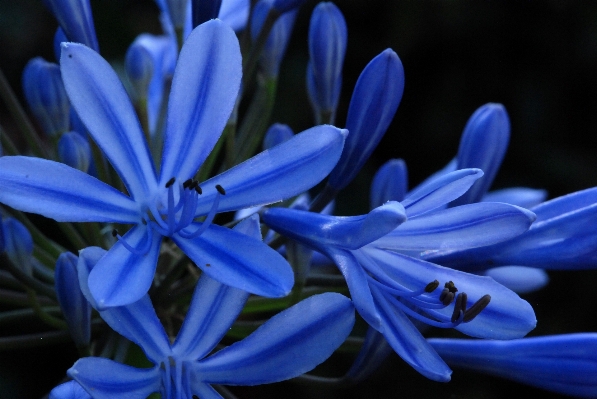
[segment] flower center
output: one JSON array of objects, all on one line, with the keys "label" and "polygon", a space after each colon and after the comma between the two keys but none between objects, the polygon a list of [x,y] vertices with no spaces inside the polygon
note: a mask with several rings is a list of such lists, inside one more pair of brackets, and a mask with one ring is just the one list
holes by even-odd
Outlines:
[{"label": "flower center", "polygon": [[[405,288],[399,290],[394,287],[390,287],[372,278],[371,281],[378,285],[382,286],[384,291],[391,294],[387,296],[388,300],[393,304],[398,307],[411,317],[430,325],[443,328],[452,328],[457,326],[461,323],[466,323],[471,321],[483,311],[488,305],[491,299],[490,295],[484,295],[471,306],[467,309],[467,294],[463,292],[458,293],[458,289],[452,281],[445,282],[443,289],[439,295],[430,295],[438,288],[440,284],[438,280],[433,281],[420,290],[412,291]],[[454,302],[451,318],[439,311],[451,305]]]},{"label": "flower center", "polygon": [[172,235],[177,234],[184,238],[191,239],[199,236],[208,228],[216,215],[221,195],[225,195],[225,189],[219,185],[216,185],[217,194],[211,208],[204,221],[194,230],[189,228],[194,222],[197,205],[198,197],[202,194],[202,190],[197,181],[193,179],[188,179],[182,184],[177,185],[174,176],[166,184],[167,194],[165,204],[163,198],[151,204],[148,209],[148,220],[142,219],[163,236],[171,237]]}]

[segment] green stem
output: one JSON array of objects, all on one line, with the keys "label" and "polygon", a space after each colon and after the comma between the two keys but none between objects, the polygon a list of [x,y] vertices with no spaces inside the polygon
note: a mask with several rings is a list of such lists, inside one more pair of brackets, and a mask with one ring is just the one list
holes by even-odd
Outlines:
[{"label": "green stem", "polygon": [[[28,298],[26,294],[21,292],[17,292],[10,290],[0,289],[0,303],[4,305],[16,306],[23,307],[29,307],[29,302]],[[40,304],[49,305],[55,305],[55,302],[51,301],[50,298],[42,297],[38,299]]]},{"label": "green stem", "polygon": [[243,87],[249,87],[248,84],[252,79],[256,69],[256,67],[271,30],[274,24],[280,15],[275,9],[271,8],[266,17],[266,18],[258,35],[250,49],[248,55],[243,60]]},{"label": "green stem", "polygon": [[3,152],[8,155],[19,155],[19,152],[17,148],[12,141],[5,132],[1,125],[0,128],[0,138],[2,145]]},{"label": "green stem", "polygon": [[28,288],[27,293],[32,308],[36,315],[44,322],[50,326],[60,330],[68,330],[68,325],[64,320],[55,317],[46,312],[40,305],[38,300],[37,295],[34,290]]},{"label": "green stem", "polygon": [[11,274],[18,280],[26,286],[53,299],[56,299],[56,294],[54,288],[39,281],[34,278],[23,271],[18,267],[11,262],[4,253],[0,258],[2,262],[6,267]]},{"label": "green stem", "polygon": [[73,247],[77,249],[82,249],[89,246],[85,240],[71,223],[58,223],[59,227],[69,240]]},{"label": "green stem", "polygon": [[174,282],[180,278],[185,271],[190,261],[187,256],[183,255],[176,262],[167,273],[151,295],[155,300],[156,303],[159,303],[168,292],[169,289]]},{"label": "green stem", "polygon": [[0,68],[0,97],[2,98],[26,140],[31,150],[36,156],[50,159],[49,155],[28,117],[18,101],[5,76]]},{"label": "green stem", "polygon": [[[27,322],[32,320],[36,320],[37,316],[33,309],[28,308],[26,309],[13,310],[0,313],[0,325],[20,324],[21,323]],[[50,314],[60,315],[62,310],[57,306],[53,306],[49,307],[43,307],[42,309],[45,313]]]}]

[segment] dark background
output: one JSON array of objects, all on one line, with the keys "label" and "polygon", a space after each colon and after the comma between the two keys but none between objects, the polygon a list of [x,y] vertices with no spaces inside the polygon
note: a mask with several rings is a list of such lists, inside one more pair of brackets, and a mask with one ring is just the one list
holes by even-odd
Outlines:
[{"label": "dark background", "polygon": [[[552,197],[597,185],[597,3],[590,1],[436,1],[338,0],[337,4],[346,17],[349,34],[342,95],[337,121],[338,126],[343,126],[352,89],[361,70],[376,55],[389,46],[399,54],[405,68],[406,84],[402,102],[386,136],[363,171],[337,203],[341,214],[353,214],[366,212],[369,186],[372,173],[389,158],[400,157],[407,161],[412,186],[447,163],[456,153],[461,132],[468,118],[477,107],[490,101],[505,104],[511,119],[512,135],[508,153],[493,188],[521,185],[547,189]],[[261,397],[394,398],[479,398],[524,397],[532,394],[534,389],[503,380],[455,370],[451,384],[442,384],[426,381],[394,355],[369,382],[347,389],[318,391],[290,383],[235,390],[243,398]],[[597,273],[592,271],[550,272],[551,282],[548,288],[524,297],[534,306],[539,322],[532,336],[597,330],[596,303],[594,291]],[[20,72],[29,59],[38,55],[53,60],[52,39],[57,24],[38,0],[0,1],[0,66],[20,97]],[[58,347],[0,354],[0,397],[40,397],[59,381],[77,356],[74,348],[67,344]],[[121,61],[126,48],[137,34],[146,31],[158,33],[157,9],[151,1],[115,0],[91,0],[102,55],[110,61]],[[299,14],[287,56],[282,66],[274,121],[288,123],[296,132],[311,126],[311,114],[304,88],[309,15],[317,2],[308,1]],[[328,367],[340,373],[349,366],[350,356],[337,356]],[[0,122],[7,131],[16,134],[13,122],[0,105]],[[560,395],[541,393],[543,398],[556,398]],[[435,335],[457,334],[439,331]]]}]

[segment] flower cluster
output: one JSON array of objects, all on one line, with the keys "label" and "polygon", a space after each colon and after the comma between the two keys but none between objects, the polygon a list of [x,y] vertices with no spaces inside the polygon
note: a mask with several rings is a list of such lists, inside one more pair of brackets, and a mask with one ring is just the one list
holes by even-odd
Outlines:
[{"label": "flower cluster", "polygon": [[[34,58],[23,71],[23,91],[30,110],[43,132],[26,131],[30,149],[23,156],[8,136],[3,136],[4,152],[0,158],[0,248],[6,268],[0,275],[0,287],[25,303],[55,334],[69,335],[81,355],[49,395],[53,399],[126,397],[203,398],[233,397],[225,385],[257,385],[298,378],[316,385],[340,385],[361,382],[393,351],[425,378],[448,383],[454,366],[497,375],[565,394],[597,398],[597,356],[585,349],[597,346],[597,336],[591,333],[524,338],[537,324],[534,309],[519,294],[539,289],[549,281],[545,269],[577,269],[597,267],[597,187],[547,201],[545,191],[519,187],[489,192],[506,152],[510,134],[510,120],[503,104],[484,104],[468,119],[455,160],[410,190],[405,161],[393,158],[381,167],[371,181],[370,212],[359,216],[334,215],[334,203],[360,172],[386,132],[401,102],[405,83],[404,65],[392,49],[384,50],[366,65],[354,87],[345,122],[337,118],[349,29],[339,7],[326,1],[312,11],[308,37],[309,59],[304,82],[316,125],[296,135],[288,125],[270,123],[281,65],[302,1],[276,0],[158,0],[163,35],[142,34],[130,44],[120,76],[102,56],[88,0],[48,0],[44,2],[59,24],[55,39],[57,63]],[[306,374],[332,356],[345,343],[342,350],[355,352],[353,364],[344,375],[332,377]],[[431,328],[454,329],[474,339],[427,338]],[[27,212],[58,221],[57,229],[41,226]]]}]

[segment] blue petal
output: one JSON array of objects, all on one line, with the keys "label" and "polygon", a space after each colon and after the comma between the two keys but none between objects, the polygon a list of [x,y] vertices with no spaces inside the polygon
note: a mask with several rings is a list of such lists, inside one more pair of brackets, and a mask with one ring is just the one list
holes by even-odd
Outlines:
[{"label": "blue petal", "polygon": [[218,192],[215,187],[218,183],[226,190],[226,194],[220,200],[218,211],[221,212],[277,202],[301,193],[309,189],[321,181],[335,165],[342,150],[346,131],[327,125],[321,125],[307,130],[294,136],[289,140],[257,155],[229,170],[201,184],[203,195],[199,198],[196,215],[200,216],[208,213]]},{"label": "blue petal", "polygon": [[[155,363],[171,354],[169,340],[156,314],[149,297],[145,295],[138,301],[130,305],[108,308],[104,310],[99,310],[101,316],[111,328],[141,347],[149,359]],[[77,267],[81,291],[97,310],[97,306],[91,295],[89,288],[89,274],[107,252],[99,247],[89,247],[80,251]]]},{"label": "blue petal", "polygon": [[263,221],[270,227],[282,234],[317,248],[323,248],[327,246],[333,246],[348,249],[357,249],[376,240],[392,231],[406,220],[403,207],[397,202],[389,202],[364,215],[349,217],[337,217],[311,212],[278,207],[266,210],[263,214]]},{"label": "blue petal", "polygon": [[370,206],[373,208],[379,206],[388,201],[402,201],[406,195],[408,184],[408,175],[405,162],[401,159],[393,159],[383,164],[373,177],[370,193]]},{"label": "blue petal", "polygon": [[371,244],[376,247],[393,250],[420,251],[456,249],[465,249],[489,245],[504,241],[517,236],[527,231],[535,219],[535,215],[531,212],[515,206],[499,203],[476,203],[442,210],[429,214],[410,219],[391,232]]},{"label": "blue petal", "polygon": [[559,218],[568,213],[576,212],[582,209],[593,205],[597,203],[597,187],[587,189],[575,192],[562,196],[556,198],[538,205],[531,210],[537,214],[537,223],[554,218]]},{"label": "blue petal", "polygon": [[126,223],[136,223],[139,219],[140,212],[138,204],[118,191],[102,182],[80,171],[59,163],[39,158],[16,156],[5,156],[0,158],[0,202],[21,211],[36,213],[59,221],[82,222],[94,221]]},{"label": "blue petal", "polygon": [[211,278],[206,273],[202,275],[196,286],[192,301],[180,331],[173,346],[173,351],[178,359],[187,359],[192,360],[204,358],[219,342],[228,331],[242,310],[249,295],[246,291],[224,285]]},{"label": "blue petal", "polygon": [[372,287],[372,292],[379,310],[382,319],[383,334],[390,345],[400,357],[420,373],[431,380],[442,382],[446,382],[450,381],[451,370],[449,368],[430,345],[426,341],[418,330],[401,310],[393,308],[383,296],[383,293],[376,287]]},{"label": "blue petal", "polygon": [[344,277],[348,286],[350,293],[356,309],[364,320],[372,327],[380,331],[382,330],[379,313],[375,305],[367,279],[367,275],[364,269],[360,266],[351,251],[329,250],[326,253],[334,262]]},{"label": "blue petal", "polygon": [[122,238],[131,246],[135,248],[141,248],[148,244],[146,240],[150,240],[149,251],[144,255],[140,255],[130,252],[119,240],[96,265],[89,276],[89,289],[99,308],[127,305],[137,301],[148,292],[153,279],[160,249],[161,236],[146,226],[138,225],[127,232]]},{"label": "blue petal", "polygon": [[94,26],[92,12],[89,0],[43,0],[44,4],[49,8],[65,33],[69,41],[81,43],[92,48],[96,51],[99,51],[97,38]]},{"label": "blue petal", "polygon": [[[592,200],[595,192],[586,191],[572,198],[564,198],[559,201],[554,200],[533,208],[537,213],[538,218],[527,232],[508,241],[490,246],[461,251],[450,251],[430,253],[424,257],[434,262],[465,270],[483,270],[494,266],[511,265],[517,265],[537,267],[545,269],[560,270],[591,269],[597,267],[597,236],[594,231],[597,223],[597,202],[586,205],[587,200]],[[558,215],[557,209],[564,213]],[[583,208],[574,208],[579,205]]]},{"label": "blue petal", "polygon": [[242,30],[246,25],[249,17],[250,1],[248,0],[222,0],[218,17],[220,19],[229,25],[234,31]]},{"label": "blue petal", "polygon": [[458,162],[457,168],[478,168],[484,171],[484,177],[477,182],[465,193],[454,201],[451,206],[461,205],[480,201],[491,185],[500,167],[508,145],[510,134],[510,122],[503,104],[489,103],[482,106],[475,111],[468,121],[463,132],[457,156]]},{"label": "blue petal", "polygon": [[525,208],[529,209],[539,204],[545,200],[547,196],[547,191],[540,189],[535,189],[524,187],[514,187],[492,191],[483,196],[481,200],[483,202],[501,202],[519,206]]},{"label": "blue petal", "polygon": [[281,297],[287,295],[291,290],[294,279],[291,267],[281,255],[260,241],[232,230],[215,225],[211,225],[201,236],[191,239],[186,239],[176,235],[171,237],[185,253],[209,276],[225,284],[259,295],[270,297]]},{"label": "blue petal", "polygon": [[402,97],[404,86],[404,72],[402,64],[396,53],[390,49],[386,49],[372,60],[365,68],[361,74],[355,86],[349,107],[346,126],[349,132],[345,148],[337,165],[331,173],[328,182],[329,186],[337,190],[344,188],[357,174],[381,140],[394,116]]},{"label": "blue petal", "polygon": [[70,381],[59,385],[52,390],[49,395],[49,399],[93,399],[83,388],[80,384],[75,381]]},{"label": "blue petal", "polygon": [[401,202],[406,209],[408,217],[412,218],[443,206],[466,192],[476,180],[483,176],[483,172],[478,169],[463,169],[445,174],[434,179],[429,179],[428,183],[420,185],[415,189],[408,193],[405,199]]},{"label": "blue petal", "polygon": [[162,158],[162,168],[160,172],[160,185],[165,184],[171,177],[177,177],[183,181],[194,176],[200,166],[209,154],[222,133],[235,103],[239,88],[242,74],[241,65],[241,57],[237,38],[230,27],[218,20],[211,20],[197,27],[186,40],[179,57],[172,83],[172,89],[169,101],[164,147]]},{"label": "blue petal", "polygon": [[484,275],[491,277],[499,283],[519,294],[529,293],[540,289],[547,285],[549,281],[549,277],[545,271],[540,269],[521,266],[503,266],[501,267],[492,268],[483,272]]},{"label": "blue petal", "polygon": [[151,393],[160,391],[161,379],[159,367],[155,367],[150,369],[139,369],[118,363],[108,359],[90,357],[79,359],[68,371],[68,375],[84,387],[86,391],[92,393],[94,399],[111,399],[119,397],[125,397],[128,399],[146,399]]},{"label": "blue petal", "polygon": [[244,339],[195,364],[194,369],[196,376],[205,382],[232,385],[254,385],[281,381],[295,377],[309,371],[329,357],[347,337],[354,325],[354,307],[349,299],[337,293],[327,293],[313,296],[282,312],[273,317],[254,332]]},{"label": "blue petal", "polygon": [[581,397],[597,397],[597,334],[570,334],[528,338],[509,341],[466,340],[448,339],[430,339],[429,342],[450,365],[511,379],[516,381],[563,394]]},{"label": "blue petal", "polygon": [[[437,279],[441,284],[449,281],[453,282],[460,292],[465,292],[468,296],[467,308],[486,294],[491,295],[491,300],[485,309],[470,322],[460,324],[455,328],[468,335],[475,337],[494,339],[508,339],[521,338],[534,328],[536,324],[535,314],[529,303],[522,299],[515,293],[488,277],[479,276],[443,267],[427,262],[391,252],[366,247],[354,253],[359,261],[367,267],[367,271],[380,281],[397,289],[403,287],[411,291],[417,291],[422,289],[429,283]],[[454,307],[451,305],[443,309],[424,309],[428,314],[450,318]],[[424,298],[435,300],[440,304],[439,297],[440,289],[436,289],[432,294],[425,294]]]},{"label": "blue petal", "polygon": [[138,200],[144,200],[156,187],[156,180],[154,166],[142,131],[134,109],[122,84],[112,68],[99,54],[87,47],[76,43],[62,43],[61,66],[62,76],[70,100],[77,113],[98,145],[114,167],[125,184],[129,193]]}]

